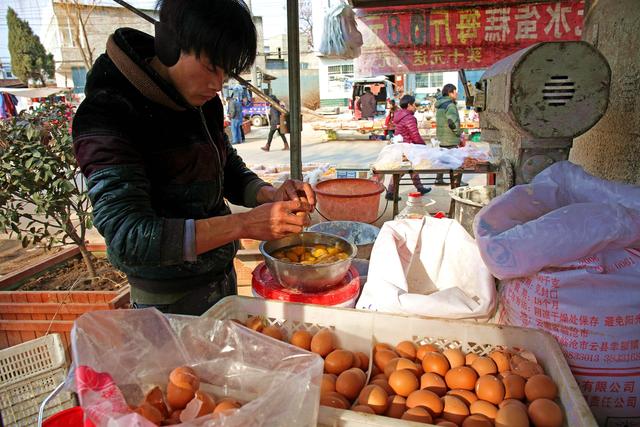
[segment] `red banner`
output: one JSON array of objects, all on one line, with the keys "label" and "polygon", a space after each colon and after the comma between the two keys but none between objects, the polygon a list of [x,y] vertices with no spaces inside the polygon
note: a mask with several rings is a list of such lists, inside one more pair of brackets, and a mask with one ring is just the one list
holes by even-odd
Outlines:
[{"label": "red banner", "polygon": [[358,28],[363,35],[362,55],[355,60],[356,74],[362,76],[455,70],[460,68],[471,69],[486,68],[514,52],[537,42],[580,40],[583,26],[584,1],[568,1],[509,4],[458,9],[436,9],[429,7],[391,7],[372,11],[358,10]]}]

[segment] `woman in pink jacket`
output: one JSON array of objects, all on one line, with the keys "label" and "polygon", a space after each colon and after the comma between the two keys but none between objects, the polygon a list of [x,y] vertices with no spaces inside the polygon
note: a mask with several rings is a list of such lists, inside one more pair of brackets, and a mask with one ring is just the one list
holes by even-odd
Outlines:
[{"label": "woman in pink jacket", "polygon": [[[404,143],[420,144],[425,145],[425,142],[420,135],[418,130],[417,121],[414,115],[416,109],[414,96],[409,95],[404,95],[400,101],[400,109],[396,111],[393,120],[395,127],[395,135],[401,135]],[[423,186],[418,173],[411,173],[411,178],[414,185],[421,194],[425,194],[430,192],[432,188]],[[393,190],[395,185],[395,178],[389,185],[385,196],[387,200],[393,200],[394,196]]]}]

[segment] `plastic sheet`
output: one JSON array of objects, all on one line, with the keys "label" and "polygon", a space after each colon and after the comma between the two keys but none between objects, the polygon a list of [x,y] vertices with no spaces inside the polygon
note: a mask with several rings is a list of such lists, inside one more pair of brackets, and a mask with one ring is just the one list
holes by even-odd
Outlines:
[{"label": "plastic sheet", "polygon": [[67,381],[67,387],[77,391],[81,405],[96,426],[154,426],[150,422],[130,410],[127,404],[139,405],[147,391],[156,385],[166,390],[169,374],[176,367],[186,365],[194,368],[201,381],[201,389],[218,397],[230,396],[244,404],[239,410],[227,416],[203,416],[181,426],[315,426],[319,402],[319,384],[323,369],[323,363],[320,357],[250,330],[231,321],[220,321],[210,318],[164,315],[154,308],[138,310],[97,311],[85,314],[77,320],[72,333],[73,366]]},{"label": "plastic sheet", "polygon": [[357,58],[360,54],[363,41],[361,33],[357,29],[355,15],[351,7],[346,2],[342,1],[325,13],[324,27],[319,51],[325,58],[344,59],[350,59]]}]

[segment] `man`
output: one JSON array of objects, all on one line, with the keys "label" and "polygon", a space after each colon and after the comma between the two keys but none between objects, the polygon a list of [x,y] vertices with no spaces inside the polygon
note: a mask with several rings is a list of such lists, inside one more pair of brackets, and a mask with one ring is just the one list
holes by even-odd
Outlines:
[{"label": "man", "polygon": [[[265,146],[260,148],[264,151],[269,151],[272,140],[276,130],[282,139],[284,146],[283,150],[289,150],[289,146],[285,136],[280,130],[280,112],[275,108],[271,106],[269,113],[270,131],[268,136],[268,140]],[[271,95],[272,99],[279,104],[279,100],[275,95]]]},{"label": "man", "polygon": [[242,123],[243,121],[242,106],[240,102],[237,97],[233,97],[228,106],[228,117],[229,117],[232,135],[232,144],[240,144],[242,141]]},{"label": "man", "polygon": [[[426,145],[418,130],[417,121],[414,115],[416,109],[414,96],[408,95],[404,95],[400,100],[400,109],[395,112],[393,122],[395,126],[395,135],[401,135],[404,143],[409,143]],[[414,173],[410,174],[413,183],[417,190],[422,194],[426,194],[430,192],[432,188],[426,188],[422,185],[419,174]],[[390,183],[385,196],[387,200],[394,200],[395,175],[391,183]]]},{"label": "man", "polygon": [[[256,53],[256,32],[249,9],[240,0],[163,0],[160,5],[160,20],[174,31],[180,54],[176,64],[163,63],[155,54],[153,37],[130,28],[119,28],[108,40],[106,53],[98,58],[86,81],[86,97],[74,119],[73,135],[76,158],[87,181],[95,225],[106,241],[109,261],[128,276],[134,308],[154,306],[164,312],[199,315],[225,296],[237,293],[233,260],[238,248],[237,239],[273,240],[300,231],[308,224],[307,215],[295,215],[313,210],[315,197],[310,185],[288,180],[278,190],[261,180],[249,170],[223,133],[223,113],[221,101],[217,96],[228,74],[238,74],[254,62]],[[224,199],[234,204],[254,208],[242,213],[232,214]]]},{"label": "man", "polygon": [[370,87],[365,87],[364,90],[365,91],[360,98],[358,102],[361,112],[361,118],[366,119],[372,120],[376,114],[376,110],[377,102],[375,96],[371,92]]},{"label": "man", "polygon": [[[460,126],[460,119],[457,107],[457,89],[455,85],[451,84],[446,84],[442,90],[442,96],[438,98],[435,105],[436,111],[436,137],[440,143],[440,147],[450,149],[459,147],[462,130]],[[445,185],[442,174],[437,174],[435,185]],[[454,180],[458,180],[457,184],[460,185],[461,174],[454,174]]]}]

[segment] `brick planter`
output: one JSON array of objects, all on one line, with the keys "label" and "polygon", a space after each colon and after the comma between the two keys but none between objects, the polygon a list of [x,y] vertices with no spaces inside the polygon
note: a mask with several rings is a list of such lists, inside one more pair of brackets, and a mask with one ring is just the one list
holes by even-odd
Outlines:
[{"label": "brick planter", "polygon": [[[68,350],[70,342],[70,333],[75,319],[87,311],[110,310],[128,307],[130,298],[129,286],[124,288],[116,291],[0,291],[0,350],[9,347],[55,332],[60,333]],[[0,289],[8,289],[29,277],[55,266],[79,255],[78,247],[74,247],[28,266],[7,276],[0,281]]]}]

